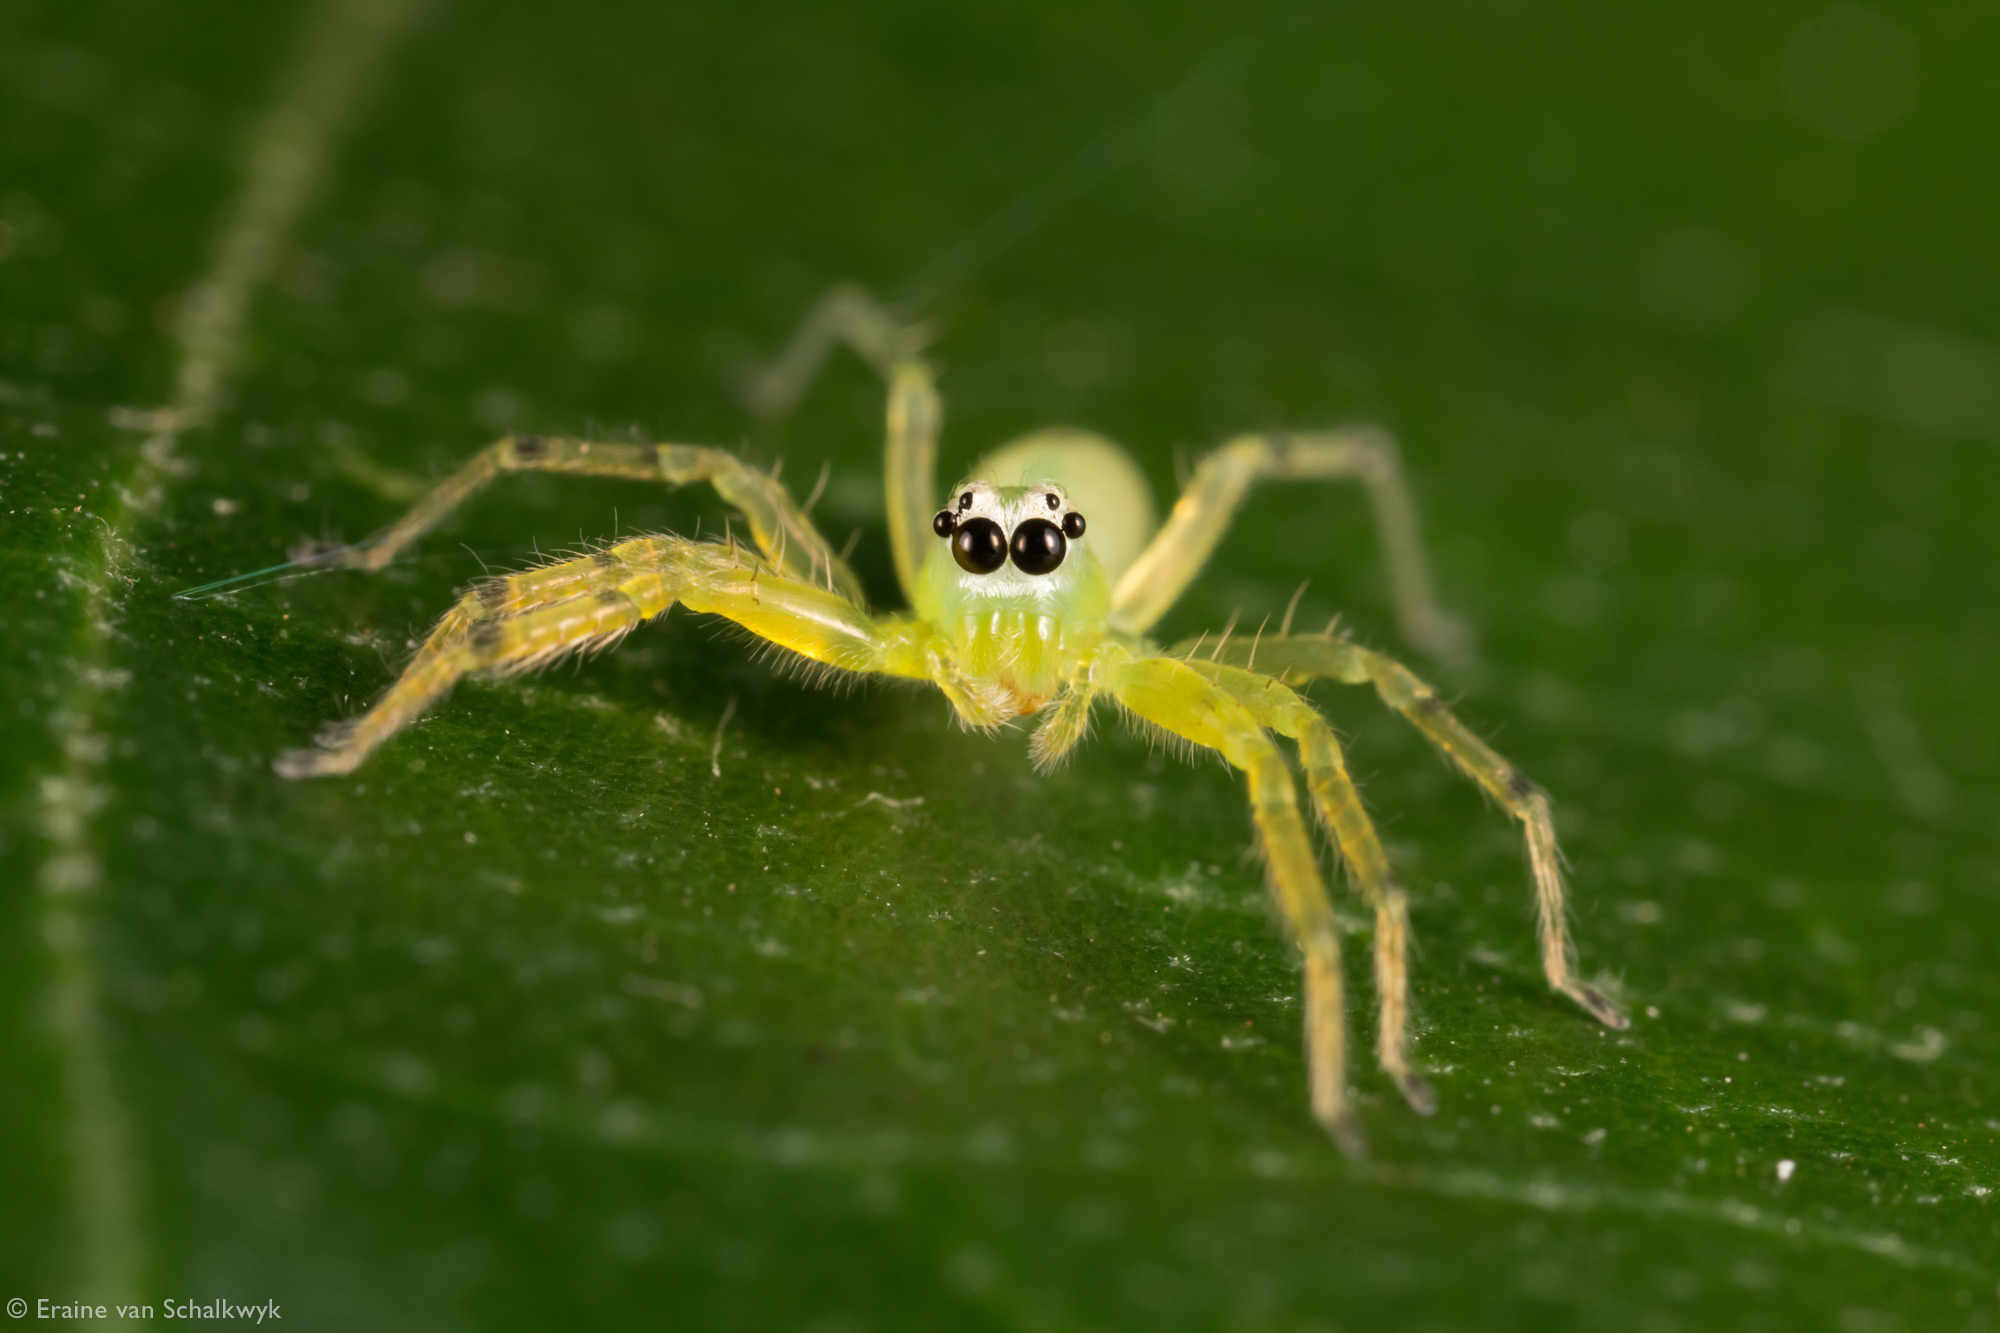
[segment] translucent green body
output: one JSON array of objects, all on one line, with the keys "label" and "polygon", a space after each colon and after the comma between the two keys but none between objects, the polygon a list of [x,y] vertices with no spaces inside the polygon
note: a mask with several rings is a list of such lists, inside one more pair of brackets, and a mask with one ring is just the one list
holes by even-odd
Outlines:
[{"label": "translucent green body", "polygon": [[[1068,543],[1062,564],[1047,574],[1025,574],[1011,562],[990,573],[975,573],[959,567],[946,540],[934,540],[920,574],[914,607],[919,618],[951,644],[960,671],[1011,717],[1038,712],[1057,692],[1079,660],[1096,652],[1105,637],[1112,588],[1086,534]],[[953,495],[972,497],[964,517],[990,519],[1010,534],[1022,522],[1071,510],[1062,489],[1052,482],[998,487],[976,480],[957,487]]]}]

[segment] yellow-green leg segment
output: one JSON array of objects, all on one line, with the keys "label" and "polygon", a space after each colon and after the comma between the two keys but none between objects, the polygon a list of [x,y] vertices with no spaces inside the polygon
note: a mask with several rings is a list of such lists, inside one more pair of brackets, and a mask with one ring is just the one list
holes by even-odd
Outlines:
[{"label": "yellow-green leg segment", "polygon": [[854,601],[860,601],[859,583],[777,478],[756,468],[729,451],[707,446],[667,444],[609,444],[557,436],[513,435],[485,447],[381,534],[322,559],[345,566],[372,570],[382,568],[498,476],[526,472],[548,472],[577,476],[663,482],[675,486],[706,482],[745,518],[748,539],[768,563],[794,577],[822,584]]},{"label": "yellow-green leg segment", "polygon": [[1464,651],[1467,631],[1436,605],[1414,510],[1393,437],[1376,428],[1354,428],[1327,432],[1246,435],[1232,439],[1202,460],[1160,531],[1119,580],[1113,592],[1111,627],[1129,633],[1144,633],[1172,606],[1210,557],[1251,486],[1262,480],[1358,480],[1366,486],[1374,511],[1400,629],[1405,639],[1434,656],[1447,657]]},{"label": "yellow-green leg segment", "polygon": [[1314,809],[1333,838],[1353,882],[1375,914],[1374,974],[1379,1006],[1377,1045],[1378,1062],[1414,1110],[1427,1115],[1436,1111],[1435,1095],[1429,1084],[1412,1069],[1408,1052],[1410,931],[1406,895],[1394,877],[1389,860],[1350,775],[1333,730],[1310,702],[1282,683],[1267,676],[1195,657],[1185,663],[1243,704],[1261,724],[1296,742]]},{"label": "yellow-green leg segment", "polygon": [[1394,659],[1331,634],[1228,642],[1215,654],[1220,663],[1255,669],[1289,684],[1324,676],[1348,684],[1372,684],[1379,695],[1522,825],[1535,890],[1540,948],[1546,978],[1553,989],[1573,999],[1606,1025],[1618,1030],[1629,1026],[1629,1018],[1611,998],[1579,977],[1574,944],[1569,933],[1561,860],[1548,795],[1451,713],[1431,687]]},{"label": "yellow-green leg segment", "polygon": [[836,344],[845,344],[886,378],[898,362],[915,354],[921,343],[920,336],[905,326],[864,288],[854,283],[839,283],[828,289],[801,319],[781,351],[769,361],[743,367],[736,383],[746,406],[757,416],[769,419],[788,415],[810,386]]},{"label": "yellow-green leg segment", "polygon": [[394,685],[369,713],[322,730],[317,749],[287,751],[273,763],[278,774],[292,778],[349,773],[380,745],[412,722],[465,675],[480,672],[505,675],[527,671],[574,652],[602,649],[675,604],[724,616],[780,647],[827,668],[934,679],[949,692],[956,685],[946,654],[927,627],[910,620],[870,618],[860,607],[824,587],[786,574],[734,546],[661,536],[632,539],[544,568],[482,581],[447,613]]},{"label": "yellow-green leg segment", "polygon": [[1109,693],[1129,712],[1173,736],[1216,751],[1246,775],[1255,826],[1274,898],[1304,956],[1304,1033],[1312,1111],[1345,1152],[1359,1153],[1362,1141],[1348,1104],[1345,1071],[1345,1028],[1343,986],[1337,925],[1319,872],[1317,855],[1297,805],[1294,783],[1284,757],[1251,709],[1190,665],[1171,658],[1147,657],[1120,663],[1107,672]]},{"label": "yellow-green leg segment", "polygon": [[830,288],[803,318],[779,354],[767,363],[747,367],[739,378],[739,388],[750,410],[764,418],[782,417],[796,405],[836,345],[845,344],[883,376],[888,389],[885,440],[885,487],[893,562],[906,600],[913,604],[932,517],[939,500],[934,473],[942,409],[933,374],[920,355],[922,331],[900,323],[894,313],[857,284],[843,283]]}]

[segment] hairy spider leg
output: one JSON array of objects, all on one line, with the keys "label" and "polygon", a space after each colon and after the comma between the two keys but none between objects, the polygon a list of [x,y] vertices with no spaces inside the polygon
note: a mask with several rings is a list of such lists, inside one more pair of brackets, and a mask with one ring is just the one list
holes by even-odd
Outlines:
[{"label": "hairy spider leg", "polygon": [[789,413],[816,377],[834,345],[844,343],[882,375],[888,387],[884,478],[892,559],[906,601],[913,605],[937,499],[935,469],[942,410],[933,372],[919,354],[924,338],[921,330],[901,325],[894,313],[857,284],[845,283],[832,287],[807,312],[779,354],[769,362],[744,368],[739,377],[739,390],[752,413],[772,419]]},{"label": "hairy spider leg", "polygon": [[[1334,838],[1349,872],[1375,913],[1374,969],[1379,999],[1377,1059],[1415,1111],[1430,1115],[1437,1107],[1430,1084],[1411,1069],[1407,1052],[1409,973],[1409,925],[1406,899],[1350,776],[1333,730],[1309,701],[1279,681],[1263,674],[1194,657],[1174,658],[1228,694],[1263,726],[1297,742],[1314,809]],[[1055,768],[1087,733],[1089,710],[1120,650],[1115,648],[1081,665],[1061,695],[1052,703],[1031,741],[1031,756],[1043,772]]]},{"label": "hairy spider leg", "polygon": [[577,476],[661,482],[676,486],[707,482],[747,520],[750,538],[768,563],[798,578],[826,582],[851,600],[860,601],[860,584],[777,478],[754,467],[728,450],[706,446],[667,444],[608,444],[558,436],[512,435],[483,448],[382,533],[346,549],[334,563],[370,570],[380,569],[493,480],[508,473],[549,472]]},{"label": "hairy spider leg", "polygon": [[1411,1069],[1407,1047],[1410,933],[1406,895],[1392,873],[1386,852],[1351,777],[1333,729],[1311,703],[1283,683],[1260,673],[1205,660],[1197,656],[1186,663],[1249,708],[1263,725],[1296,742],[1314,809],[1334,840],[1351,878],[1375,914],[1374,971],[1379,1005],[1377,1047],[1378,1061],[1414,1110],[1427,1115],[1436,1111],[1436,1096],[1428,1083]]},{"label": "hairy spider leg", "polygon": [[1112,697],[1132,714],[1173,736],[1216,751],[1246,775],[1255,827],[1273,895],[1304,956],[1304,1028],[1311,1110],[1344,1152],[1359,1154],[1363,1142],[1348,1105],[1345,1077],[1345,1018],[1338,929],[1318,865],[1318,858],[1298,808],[1292,774],[1280,750],[1251,709],[1187,663],[1169,657],[1146,656],[1110,663],[1105,682]]},{"label": "hairy spider leg", "polygon": [[278,774],[291,778],[348,773],[469,673],[519,674],[574,652],[608,647],[640,624],[675,606],[722,615],[776,646],[830,669],[935,680],[948,693],[965,691],[946,650],[927,626],[909,619],[871,617],[852,601],[723,544],[656,535],[626,540],[577,559],[480,583],[447,613],[394,685],[367,714],[322,730],[318,749],[288,750],[273,763]]},{"label": "hairy spider leg", "polygon": [[1450,658],[1468,647],[1466,628],[1436,605],[1415,513],[1395,443],[1387,433],[1371,426],[1327,432],[1251,434],[1231,439],[1202,460],[1161,530],[1114,587],[1110,625],[1126,633],[1144,633],[1174,604],[1208,560],[1250,487],[1259,480],[1360,480],[1368,490],[1381,538],[1399,628],[1405,639],[1431,655]]},{"label": "hairy spider leg", "polygon": [[1263,638],[1260,643],[1232,642],[1217,654],[1224,663],[1248,667],[1253,653],[1257,669],[1289,684],[1323,676],[1347,684],[1372,684],[1383,701],[1400,714],[1522,825],[1535,889],[1540,950],[1548,983],[1612,1029],[1626,1029],[1630,1020],[1613,1000],[1578,977],[1576,950],[1569,931],[1560,855],[1548,795],[1462,722],[1443,703],[1432,688],[1396,660],[1332,634]]}]

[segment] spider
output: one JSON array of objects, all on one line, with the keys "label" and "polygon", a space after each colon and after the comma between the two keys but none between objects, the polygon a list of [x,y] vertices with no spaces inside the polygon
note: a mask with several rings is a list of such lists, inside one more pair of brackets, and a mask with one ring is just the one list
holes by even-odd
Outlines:
[{"label": "spider", "polygon": [[661,534],[619,540],[577,557],[475,583],[444,616],[388,691],[369,712],[322,729],[315,748],[283,752],[273,766],[285,778],[349,773],[468,674],[516,675],[580,650],[605,648],[675,605],[721,616],[824,671],[910,678],[935,684],[965,726],[988,731],[1038,715],[1028,749],[1038,770],[1055,770],[1087,734],[1094,705],[1109,700],[1142,728],[1215,753],[1243,772],[1272,896],[1304,959],[1304,1043],[1312,1113],[1346,1152],[1362,1148],[1346,1085],[1343,985],[1337,924],[1280,737],[1295,743],[1310,803],[1374,914],[1374,977],[1379,996],[1377,1061],[1415,1112],[1433,1114],[1436,1095],[1411,1064],[1407,1041],[1409,924],[1406,901],[1328,723],[1297,687],[1317,678],[1368,686],[1523,826],[1535,894],[1541,955],[1548,983],[1612,1029],[1629,1025],[1618,1005],[1578,976],[1549,797],[1449,711],[1432,688],[1400,663],[1337,632],[1292,635],[1289,610],[1277,635],[1224,633],[1163,649],[1145,636],[1205,565],[1249,486],[1262,479],[1359,480],[1371,493],[1403,634],[1424,649],[1449,652],[1459,631],[1434,605],[1394,442],[1374,428],[1238,436],[1206,457],[1157,531],[1145,481],[1129,457],[1103,437],[1070,428],[1044,430],[1000,447],[934,509],[933,472],[942,407],[919,337],[856,286],[837,286],[812,309],[782,353],[743,385],[752,409],[769,416],[789,409],[834,346],[845,342],[887,381],[885,480],[893,567],[911,610],[889,616],[868,611],[856,578],[777,479],[722,448],[603,443],[545,435],[514,434],[489,445],[386,530],[357,545],[306,553],[307,562],[378,570],[497,475],[534,471],[684,484],[705,481],[747,521],[750,545]]}]

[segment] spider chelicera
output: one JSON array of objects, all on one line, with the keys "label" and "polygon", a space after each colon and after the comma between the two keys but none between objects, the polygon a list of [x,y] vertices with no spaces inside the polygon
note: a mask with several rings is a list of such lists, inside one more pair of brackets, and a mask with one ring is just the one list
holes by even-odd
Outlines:
[{"label": "spider chelicera", "polygon": [[1034,433],[993,452],[935,510],[934,461],[942,411],[917,339],[857,287],[842,286],[817,303],[783,353],[744,385],[753,410],[787,411],[840,341],[874,364],[888,383],[885,477],[893,561],[909,612],[872,614],[855,577],[776,478],[718,447],[601,443],[544,435],[511,435],[487,447],[376,538],[305,557],[312,563],[379,569],[495,476],[527,470],[683,484],[706,481],[747,520],[749,544],[658,535],[619,540],[582,556],[476,583],[443,618],[384,697],[369,712],[321,730],[315,748],[284,752],[273,765],[286,778],[348,773],[469,673],[514,674],[612,642],[675,605],[721,616],[826,670],[922,679],[940,688],[964,725],[985,730],[1038,714],[1029,752],[1039,769],[1055,769],[1086,734],[1095,703],[1109,700],[1144,727],[1219,754],[1244,774],[1273,896],[1303,955],[1305,1041],[1312,1111],[1344,1150],[1360,1148],[1345,1084],[1345,1023],[1337,924],[1280,736],[1296,744],[1311,808],[1329,830],[1352,879],[1374,911],[1379,1063],[1418,1113],[1432,1113],[1436,1097],[1407,1054],[1409,913],[1330,725],[1296,687],[1316,678],[1368,685],[1523,826],[1536,899],[1542,960],[1549,984],[1614,1029],[1629,1023],[1616,1003],[1578,977],[1549,797],[1447,710],[1431,687],[1398,662],[1332,631],[1308,634],[1232,634],[1161,648],[1145,636],[1206,563],[1249,486],[1262,479],[1358,480],[1370,489],[1404,636],[1433,653],[1450,649],[1455,626],[1435,608],[1393,442],[1377,429],[1238,436],[1202,460],[1164,525],[1155,528],[1148,488],[1133,461],[1103,437],[1068,428]]}]

